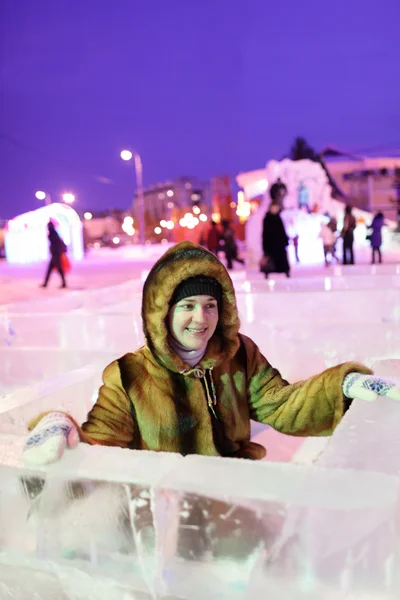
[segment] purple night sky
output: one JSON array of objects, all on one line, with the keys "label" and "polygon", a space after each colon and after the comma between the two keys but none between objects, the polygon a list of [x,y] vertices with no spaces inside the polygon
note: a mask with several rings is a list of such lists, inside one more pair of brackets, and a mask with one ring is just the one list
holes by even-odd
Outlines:
[{"label": "purple night sky", "polygon": [[54,200],[65,190],[76,193],[79,210],[129,206],[134,188],[134,170],[120,160],[119,150],[134,145],[143,157],[145,185],[189,174],[206,180],[214,174],[231,174],[262,167],[269,158],[281,158],[289,149],[295,135],[304,135],[317,150],[330,143],[346,150],[382,154],[400,152],[400,33],[400,0],[338,0],[327,4],[317,0],[248,0],[28,0],[0,0],[0,218],[7,218],[40,205],[33,195],[38,188],[50,192]]}]

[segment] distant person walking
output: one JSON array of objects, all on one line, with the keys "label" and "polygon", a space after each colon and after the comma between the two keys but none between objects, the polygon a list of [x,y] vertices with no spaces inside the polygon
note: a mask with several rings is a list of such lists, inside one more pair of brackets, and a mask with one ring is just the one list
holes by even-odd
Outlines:
[{"label": "distant person walking", "polygon": [[61,258],[63,253],[66,253],[67,248],[64,242],[58,234],[55,229],[54,224],[50,221],[47,226],[49,232],[48,236],[50,243],[50,250],[51,258],[47,270],[44,283],[40,286],[46,288],[52,271],[55,267],[57,269],[61,277],[62,283],[61,288],[66,288],[65,275],[62,266],[62,260]]},{"label": "distant person walking", "polygon": [[[319,236],[322,239],[325,262],[325,266],[327,267],[330,265],[333,258],[339,263],[339,260],[335,253],[336,236],[333,230],[333,226],[331,226],[331,222],[327,223],[321,222],[321,228]],[[331,258],[328,261],[328,256]]]},{"label": "distant person walking", "polygon": [[229,220],[225,219],[221,221],[222,227],[221,242],[222,242],[225,255],[227,262],[227,269],[230,270],[233,268],[233,261],[240,262],[238,263],[244,264],[244,260],[238,257],[238,252],[237,243],[235,237],[235,233],[230,224]]},{"label": "distant person walking", "polygon": [[356,227],[356,220],[352,212],[352,208],[348,205],[345,209],[345,214],[343,228],[341,234],[342,239],[343,237],[343,265],[350,264],[354,264],[354,253],[353,249],[354,239],[354,231]]},{"label": "distant person walking", "polygon": [[216,222],[212,220],[207,234],[206,244],[209,251],[216,255],[220,247],[221,233]]},{"label": "distant person walking", "polygon": [[289,241],[283,222],[280,215],[281,207],[277,204],[271,204],[264,218],[263,224],[262,243],[264,257],[262,269],[267,279],[269,273],[273,272],[278,273],[285,273],[288,278],[290,275],[290,268],[286,251]]},{"label": "distant person walking", "polygon": [[382,212],[378,212],[374,217],[372,222],[368,229],[372,229],[372,231],[367,237],[370,241],[372,249],[372,264],[375,264],[375,254],[379,255],[378,256],[379,264],[383,263],[382,262],[381,246],[382,244],[382,228],[384,225],[384,216]]}]

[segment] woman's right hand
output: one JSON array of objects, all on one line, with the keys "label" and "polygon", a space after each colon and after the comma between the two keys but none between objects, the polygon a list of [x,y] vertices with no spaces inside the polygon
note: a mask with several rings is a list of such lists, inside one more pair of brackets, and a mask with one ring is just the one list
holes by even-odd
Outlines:
[{"label": "woman's right hand", "polygon": [[33,430],[30,433],[25,443],[23,453],[23,457],[25,462],[37,465],[44,465],[56,462],[61,458],[64,452],[65,448],[72,448],[76,447],[80,440],[78,430],[74,423],[66,414],[59,412],[52,412],[43,417]]}]

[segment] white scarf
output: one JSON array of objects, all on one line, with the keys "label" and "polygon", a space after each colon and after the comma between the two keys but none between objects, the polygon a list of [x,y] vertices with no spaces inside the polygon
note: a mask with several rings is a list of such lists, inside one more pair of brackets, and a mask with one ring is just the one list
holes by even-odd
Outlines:
[{"label": "white scarf", "polygon": [[195,367],[200,362],[203,357],[205,353],[207,348],[207,344],[203,347],[199,349],[193,350],[187,349],[170,335],[168,336],[168,342],[173,351],[186,363],[190,365],[188,366]]}]

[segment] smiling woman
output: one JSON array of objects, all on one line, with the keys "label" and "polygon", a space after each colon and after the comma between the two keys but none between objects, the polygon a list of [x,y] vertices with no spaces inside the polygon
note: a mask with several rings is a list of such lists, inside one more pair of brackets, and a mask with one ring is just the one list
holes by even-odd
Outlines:
[{"label": "smiling woman", "polygon": [[252,340],[239,332],[239,321],[233,284],[226,269],[215,255],[190,242],[183,242],[169,249],[153,266],[144,284],[142,302],[143,327],[146,338],[145,346],[114,361],[106,367],[97,401],[81,428],[69,415],[57,411],[37,418],[30,426],[35,429],[28,438],[24,455],[27,460],[42,464],[57,460],[66,447],[75,445],[79,440],[87,443],[166,452],[261,459],[267,454],[265,448],[250,440],[250,419],[266,424],[285,434],[301,436],[331,435],[354,397],[370,400],[381,394],[400,399],[400,391],[387,382],[378,385],[373,378],[365,375],[371,372],[362,365],[351,362],[338,365],[306,380],[289,385],[269,363]]},{"label": "smiling woman", "polygon": [[208,342],[213,336],[217,326],[219,316],[218,305],[221,299],[222,292],[220,284],[214,278],[194,277],[186,280],[177,287],[170,303],[171,307],[168,316],[169,331],[172,338],[187,350],[203,350],[204,355]]}]

